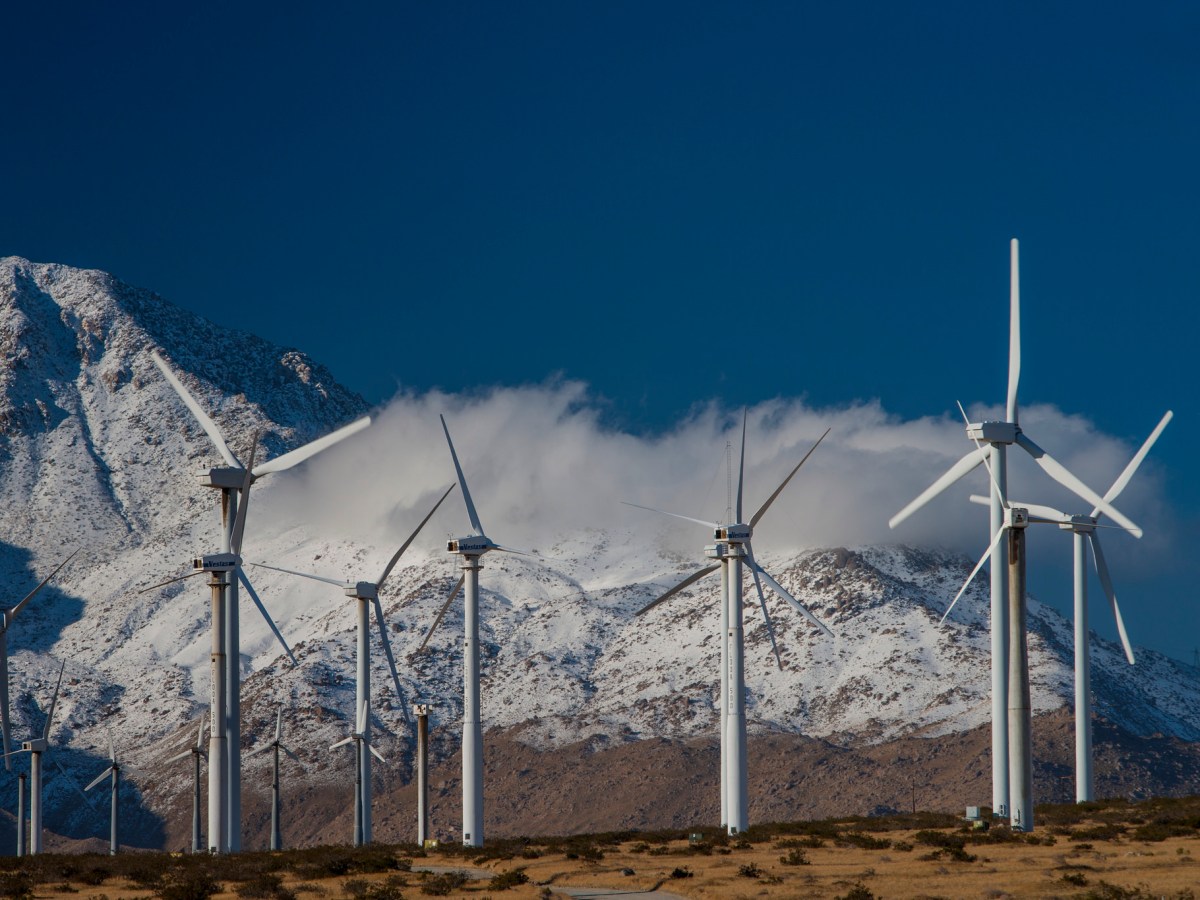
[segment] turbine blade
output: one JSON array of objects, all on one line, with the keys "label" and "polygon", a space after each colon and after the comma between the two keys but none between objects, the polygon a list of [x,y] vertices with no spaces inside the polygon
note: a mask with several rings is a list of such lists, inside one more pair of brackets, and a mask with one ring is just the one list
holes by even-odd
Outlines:
[{"label": "turbine blade", "polygon": [[303,764],[298,756],[290,749],[286,746],[280,745],[280,749],[291,759],[297,763]]},{"label": "turbine blade", "polygon": [[[1124,489],[1173,416],[1173,412],[1168,409],[1156,427],[1105,495],[1104,500],[1112,502]],[[1094,508],[1091,515],[1094,519],[1098,516],[1099,510]]]},{"label": "turbine blade", "polygon": [[453,489],[455,485],[451,484],[405,542],[400,547],[390,559],[376,583],[377,589],[381,589],[384,583],[403,554],[417,537],[425,525],[436,512],[442,503]]},{"label": "turbine blade", "polygon": [[749,558],[752,566],[774,591],[811,622],[821,631],[830,638],[836,637],[832,631],[821,622],[802,604],[795,598],[766,570]]},{"label": "turbine blade", "polygon": [[1109,600],[1118,632],[1127,660],[1131,665],[1135,665],[1135,658],[1119,608],[1115,591],[1107,565],[1100,544],[1098,535],[1093,532],[1089,535],[1095,567],[1105,593]]},{"label": "turbine blade", "polygon": [[1001,540],[1007,532],[1008,526],[1002,526],[983,555],[975,566],[941,618],[939,624],[944,623],[949,614],[975,577],[999,544]]},{"label": "turbine blade", "polygon": [[27,595],[15,606],[8,612],[8,619],[10,623],[21,611],[30,600],[69,562],[70,562],[79,551],[77,549],[69,555]]},{"label": "turbine blade", "polygon": [[889,528],[894,528],[958,480],[983,462],[988,451],[977,447],[970,451],[920,495],[889,520]]},{"label": "turbine blade", "polygon": [[115,743],[111,728],[107,729],[110,748],[110,757],[115,766],[117,758],[115,747]]},{"label": "turbine blade", "polygon": [[493,544],[491,549],[496,551],[525,556],[540,560],[542,557],[529,551],[519,550],[512,548],[499,545]]},{"label": "turbine blade", "polygon": [[239,565],[236,570],[238,579],[246,589],[264,619],[287,654],[294,666],[298,665],[295,656],[244,572]]},{"label": "turbine blade", "polygon": [[275,744],[270,743],[262,745],[243,755],[243,759],[249,759],[273,748]]},{"label": "turbine blade", "polygon": [[250,490],[253,480],[253,465],[260,437],[260,432],[256,431],[252,441],[248,464],[244,471],[243,483],[239,493],[239,502],[231,538],[231,549],[234,554],[240,556],[249,502]]},{"label": "turbine blade", "polygon": [[1008,422],[1016,424],[1018,420],[1018,391],[1021,363],[1019,276],[1019,247],[1018,240],[1014,238],[1011,242],[1010,271],[1010,325],[1009,374],[1006,409]]},{"label": "turbine blade", "polygon": [[83,789],[86,792],[91,790],[91,789],[99,784],[114,771],[113,767],[111,766],[107,768]]},{"label": "turbine blade", "polygon": [[352,736],[343,739],[329,746],[329,750],[333,750],[351,743],[355,742],[356,738]]},{"label": "turbine blade", "polygon": [[53,757],[55,764],[65,778],[83,798],[87,803],[94,811],[96,808],[90,796],[80,787],[78,783],[62,765],[57,757]]},{"label": "turbine blade", "polygon": [[48,741],[52,725],[54,713],[61,684],[63,673],[65,669],[65,659],[60,666],[60,673],[56,685],[51,704],[48,711],[43,733],[43,739]]},{"label": "turbine blade", "polygon": [[371,754],[376,757],[380,763],[386,764],[386,759],[369,743],[367,743],[368,749]]},{"label": "turbine blade", "polygon": [[203,749],[203,740],[207,716],[202,718],[198,731],[198,737],[196,747],[196,749],[201,750]]},{"label": "turbine blade", "polygon": [[205,574],[203,571],[193,571],[184,575],[169,579],[165,581],[152,585],[137,592],[140,595],[192,577]]},{"label": "turbine blade", "polygon": [[1035,462],[1052,478],[1088,502],[1094,504],[1097,510],[1107,513],[1115,522],[1124,527],[1137,537],[1142,537],[1143,531],[1123,514],[1101,497],[1030,439],[1025,433],[1017,431],[1016,442],[1033,457]]},{"label": "turbine blade", "polygon": [[662,510],[625,501],[619,501],[624,505],[658,513],[682,520],[700,524],[713,529],[720,527],[719,523],[711,522],[669,512]]},{"label": "turbine blade", "polygon": [[152,350],[150,355],[154,363],[188,408],[207,435],[227,465],[240,469],[242,465],[227,445],[223,435],[217,426],[157,352]]},{"label": "turbine blade", "polygon": [[194,751],[190,749],[165,760],[167,765],[191,757]]},{"label": "turbine blade", "polygon": [[423,652],[430,639],[442,620],[447,610],[457,594],[461,589],[464,583],[465,576],[460,576],[454,588],[440,609],[436,618],[416,652],[418,654]]},{"label": "turbine blade", "polygon": [[11,771],[11,762],[8,757],[11,752],[11,728],[9,699],[7,636],[7,629],[0,631],[0,739],[3,745],[1,751],[4,755],[6,771]]},{"label": "turbine blade", "polygon": [[[1022,501],[1011,501],[1009,506],[1026,509],[1032,516],[1041,517],[1044,521],[1069,522],[1071,517],[1065,513],[1051,507],[1038,504],[1026,503]],[[971,495],[970,502],[984,506],[990,506],[990,498],[982,495]]]},{"label": "turbine blade", "polygon": [[343,588],[352,587],[351,583],[345,580],[330,578],[310,573],[279,567],[257,562],[252,562],[248,565],[293,575],[329,584]]},{"label": "turbine blade", "polygon": [[252,471],[255,478],[288,469],[300,463],[368,427],[372,421],[369,416],[359,419],[327,435],[257,466]]},{"label": "turbine blade", "polygon": [[799,469],[806,461],[829,433],[831,429],[827,428],[826,430],[800,461],[754,515],[750,521],[751,529],[755,526]]},{"label": "turbine blade", "polygon": [[996,496],[1000,498],[1001,505],[1007,507],[1008,503],[1004,492],[1001,488],[989,461],[994,449],[990,447],[985,451],[982,442],[969,434],[970,421],[961,402],[956,400],[956,404],[959,409],[968,431],[968,435],[979,450],[984,453],[983,463]]},{"label": "turbine blade", "polygon": [[446,424],[444,416],[439,416],[446,436],[459,483],[472,527],[477,535],[483,535],[484,532],[468,489],[467,484]]},{"label": "turbine blade", "polygon": [[773,651],[779,670],[783,671],[784,667],[779,649],[777,644],[773,626],[769,615],[761,580],[758,570],[752,565],[750,569],[754,580],[762,612]]},{"label": "turbine blade", "polygon": [[375,614],[381,641],[390,672],[393,678],[398,703],[403,695],[393,654],[387,632],[381,601],[377,595],[373,600]]},{"label": "turbine blade", "polygon": [[642,615],[699,580],[720,568],[720,562],[705,567],[693,573],[653,601],[637,611],[634,615],[638,617]]},{"label": "turbine blade", "polygon": [[743,424],[741,438],[741,443],[736,501],[735,516],[738,523],[742,522],[742,506],[744,475],[745,449],[746,426],[747,420],[747,410],[744,406],[743,413]]}]

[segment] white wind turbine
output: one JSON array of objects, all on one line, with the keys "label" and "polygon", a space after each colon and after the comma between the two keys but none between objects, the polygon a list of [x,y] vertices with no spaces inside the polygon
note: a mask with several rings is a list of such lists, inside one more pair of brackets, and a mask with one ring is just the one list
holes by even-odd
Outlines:
[{"label": "white wind turbine", "polygon": [[721,786],[722,823],[731,835],[744,831],[748,825],[748,818],[743,626],[742,563],[743,558],[754,577],[761,609],[779,668],[783,668],[762,587],[763,579],[781,597],[825,634],[832,637],[832,633],[755,561],[751,545],[754,528],[795,474],[829,432],[825,432],[751,518],[749,524],[743,524],[742,505],[746,419],[744,415],[734,524],[723,525],[633,504],[629,505],[712,527],[716,544],[705,548],[706,555],[719,561],[697,571],[634,614],[642,615],[697,581],[720,568],[722,573],[722,602],[721,741],[722,745]]},{"label": "white wind turbine", "polygon": [[[1091,691],[1090,686],[1090,636],[1087,601],[1086,545],[1090,543],[1094,563],[1100,582],[1110,604],[1120,640],[1129,664],[1136,663],[1119,608],[1116,595],[1097,531],[1102,511],[1095,507],[1089,515],[1069,515],[1048,506],[1017,502],[1018,506],[1027,508],[1031,514],[1058,524],[1059,528],[1073,534],[1075,725],[1076,775],[1076,801],[1080,803],[1094,801],[1094,781],[1092,767]],[[1103,499],[1112,503],[1125,488],[1173,416],[1168,410],[1142,446],[1106,493]],[[984,496],[972,495],[971,501],[984,506],[989,502]]]},{"label": "white wind turbine", "polygon": [[[1019,247],[1015,238],[1010,243],[1010,310],[1008,386],[1005,421],[968,422],[966,430],[975,447],[889,521],[889,527],[894,528],[980,464],[991,460],[990,535],[994,546],[1005,527],[1007,498],[1007,448],[1014,444],[1025,450],[1045,473],[1140,538],[1140,529],[1037,445],[1018,425],[1018,389],[1021,363],[1019,281]],[[992,566],[991,571],[991,640],[993,813],[999,816],[1009,816],[1009,738],[1007,733],[1009,676],[1006,570],[1004,566]]]},{"label": "white wind turbine", "polygon": [[356,772],[354,814],[353,846],[358,847],[364,845],[364,814],[369,805],[363,803],[363,759],[368,754],[373,755],[382,763],[386,764],[386,759],[370,744],[369,721],[369,705],[364,702],[358,708],[358,713],[354,729],[348,737],[331,745],[330,750],[350,744],[355,746],[355,768]]},{"label": "white wind turbine", "polygon": [[48,710],[41,736],[24,742],[21,748],[13,753],[29,752],[30,756],[30,830],[29,851],[30,855],[42,852],[43,846],[42,772],[43,764],[43,754],[48,751],[53,718],[65,665],[65,660],[61,665],[52,700]]},{"label": "white wind turbine", "polygon": [[[252,565],[334,585],[340,588],[346,596],[357,599],[356,709],[366,704],[370,710],[371,686],[369,644],[369,604],[373,604],[381,642],[394,683],[398,703],[403,694],[387,632],[379,592],[402,556],[453,489],[451,485],[413,532],[390,559],[375,582],[341,580],[299,571],[258,563]],[[355,819],[362,831],[362,843],[370,843],[372,839],[372,793],[371,764],[368,742],[361,742],[358,746],[361,757],[359,768],[361,775],[359,782],[361,794],[356,800],[363,813]],[[369,733],[370,724],[369,716],[363,725]]]},{"label": "white wind turbine", "polygon": [[464,678],[462,764],[463,815],[462,840],[464,846],[479,847],[483,845],[484,835],[483,758],[482,727],[480,717],[479,588],[480,558],[491,550],[513,553],[521,552],[497,545],[485,535],[474,505],[443,415],[441,420],[470,522],[473,530],[469,536],[448,540],[447,550],[462,557],[462,575],[440,610],[433,624],[416,652],[421,654],[459,590],[464,587]]},{"label": "white wind turbine", "polygon": [[282,706],[278,711],[274,740],[251,752],[247,757],[248,759],[268,750],[273,750],[273,777],[272,782],[270,850],[282,850],[280,807],[280,751],[284,753],[295,762],[300,763],[299,759],[293,751],[282,743]]},{"label": "white wind turbine", "polygon": [[65,559],[14,607],[0,611],[0,724],[2,728],[3,751],[6,769],[11,770],[11,733],[7,637],[10,628],[16,617],[30,601],[76,554],[76,549]]},{"label": "white wind turbine", "polygon": [[111,776],[110,823],[110,855],[117,855],[119,847],[118,835],[119,801],[119,789],[121,766],[118,760],[111,731],[109,735],[110,753],[111,764],[85,787],[84,791],[89,791],[98,785],[107,777]]},{"label": "white wind turbine", "polygon": [[196,745],[167,760],[167,765],[191,757],[193,761],[193,805],[192,828],[192,853],[200,853],[203,847],[201,837],[201,761],[207,755],[204,749],[204,739],[205,721],[201,718]]},{"label": "white wind turbine", "polygon": [[[220,852],[241,850],[240,660],[240,629],[237,581],[241,582],[264,614],[261,604],[244,574],[238,569],[238,578],[224,585],[224,678],[224,694],[210,715],[225,721],[222,733],[228,735],[227,751],[218,762],[225,768],[216,786],[227,793],[217,810],[213,804],[213,786],[210,779],[209,839]],[[244,466],[229,447],[220,429],[156,351],[151,351],[152,360],[203,429],[226,465],[207,469],[200,474],[201,485],[221,491],[222,553],[230,552],[239,499],[254,481],[265,475],[286,470],[369,426],[371,419],[365,416],[327,435],[261,464]],[[219,811],[227,820],[220,828],[215,828],[212,819]],[[215,727],[210,740],[218,740]],[[215,760],[210,756],[210,769]]]},{"label": "white wind turbine", "polygon": [[244,469],[240,504],[237,511],[230,543],[230,551],[193,558],[193,572],[144,588],[143,593],[198,575],[210,574],[212,652],[210,657],[212,678],[211,682],[208,816],[210,849],[218,853],[232,851],[230,837],[226,829],[229,821],[226,803],[228,795],[224,779],[228,772],[228,758],[231,742],[227,728],[228,719],[222,713],[222,699],[228,696],[225,680],[228,670],[226,659],[228,653],[238,654],[236,646],[229,646],[225,618],[228,607],[224,593],[233,581],[227,575],[232,572],[244,585],[268,625],[294,665],[296,661],[292,651],[243,572],[241,552],[254,460],[258,438],[257,433],[250,450],[249,465]]}]

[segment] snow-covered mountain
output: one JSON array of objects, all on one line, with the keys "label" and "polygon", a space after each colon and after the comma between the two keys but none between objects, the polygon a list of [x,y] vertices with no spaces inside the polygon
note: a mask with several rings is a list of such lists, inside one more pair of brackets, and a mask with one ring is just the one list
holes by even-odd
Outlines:
[{"label": "snow-covered mountain", "polygon": [[[53,736],[60,762],[82,783],[101,770],[110,727],[142,772],[136,803],[149,833],[160,818],[180,815],[187,806],[188,770],[165,770],[161,760],[185,747],[209,701],[208,590],[197,578],[143,594],[138,590],[184,571],[193,555],[218,550],[218,494],[200,485],[196,474],[219,461],[210,443],[150,361],[156,347],[183,376],[244,459],[255,430],[263,432],[259,459],[279,454],[367,412],[366,404],[300,351],[279,349],[252,335],[228,331],[103,273],[8,258],[0,262],[0,489],[8,512],[0,526],[0,567],[13,604],[64,556],[79,547],[79,555],[13,626],[9,638],[15,737],[39,727],[60,659],[67,669]],[[485,728],[506,728],[534,747],[555,749],[599,733],[613,739],[688,738],[715,732],[719,583],[711,578],[637,620],[632,613],[696,566],[696,559],[622,531],[581,527],[540,540],[537,558],[491,553],[481,577]],[[989,721],[986,578],[979,579],[945,625],[938,620],[971,563],[951,554],[900,546],[759,552],[760,560],[835,633],[829,640],[778,602],[770,600],[785,668],[777,669],[755,600],[746,609],[747,718],[751,732],[796,733],[854,745],[967,731]],[[303,778],[316,785],[341,776],[317,761],[320,750],[347,732],[353,704],[354,619],[351,602],[334,587],[254,569],[255,584],[298,656],[293,668],[251,605],[242,609],[243,745],[262,741],[280,703],[289,708],[292,746],[313,764]],[[461,607],[453,607],[424,655],[413,655],[458,572],[432,533],[410,551],[387,585],[383,600],[404,694],[397,698],[381,656],[372,661],[380,748],[406,772],[413,729],[409,706],[416,698],[433,698],[440,722],[453,722],[461,705]],[[244,556],[352,580],[371,578],[433,502],[435,485],[398,484],[392,532],[373,545],[331,532],[321,509],[307,509],[303,476],[264,477],[255,487]],[[1132,734],[1200,739],[1200,683],[1193,669],[1145,649],[1132,669],[1114,644],[1095,640],[1093,681],[1099,714]],[[1071,625],[1047,606],[1030,601],[1034,713],[1070,704]],[[47,786],[51,827],[77,834],[96,832],[65,778]],[[448,728],[442,751],[454,750]]]}]

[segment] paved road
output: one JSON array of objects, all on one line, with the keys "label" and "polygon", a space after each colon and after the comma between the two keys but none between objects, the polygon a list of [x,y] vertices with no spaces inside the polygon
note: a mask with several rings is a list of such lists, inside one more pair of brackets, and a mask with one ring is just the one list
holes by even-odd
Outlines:
[{"label": "paved road", "polygon": [[498,873],[487,869],[469,866],[456,866],[434,865],[412,864],[412,870],[441,874],[459,872],[474,880],[485,879],[490,879]]},{"label": "paved road", "polygon": [[552,885],[552,890],[579,900],[595,900],[612,897],[627,898],[634,900],[687,900],[679,895],[659,890],[651,891],[628,889],[593,888]]}]

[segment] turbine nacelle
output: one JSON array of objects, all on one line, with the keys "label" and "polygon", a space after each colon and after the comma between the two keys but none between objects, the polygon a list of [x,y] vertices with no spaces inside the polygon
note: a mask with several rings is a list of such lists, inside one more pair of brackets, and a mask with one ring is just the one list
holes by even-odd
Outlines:
[{"label": "turbine nacelle", "polygon": [[360,581],[355,583],[346,585],[343,590],[346,596],[359,599],[374,600],[378,598],[378,585],[372,582]]},{"label": "turbine nacelle", "polygon": [[1069,520],[1059,523],[1060,530],[1069,531],[1080,534],[1093,534],[1097,526],[1097,519],[1090,516],[1082,515],[1071,515]]},{"label": "turbine nacelle", "polygon": [[1015,443],[1020,429],[1017,424],[1010,422],[988,421],[989,422],[968,423],[966,427],[967,435],[972,441],[1008,445]]},{"label": "turbine nacelle", "polygon": [[414,715],[419,716],[429,716],[431,705],[426,703],[418,703],[413,705],[412,710]]},{"label": "turbine nacelle", "polygon": [[203,486],[219,489],[239,490],[243,488],[246,474],[244,469],[231,467],[218,467],[200,471],[198,475],[199,482]]},{"label": "turbine nacelle", "polygon": [[739,523],[737,524],[718,526],[714,531],[714,540],[721,542],[726,542],[739,544],[747,542],[752,538],[752,528],[748,525]]},{"label": "turbine nacelle", "polygon": [[1022,529],[1027,527],[1030,521],[1029,510],[1022,507],[1007,507],[1004,512],[1004,527]]},{"label": "turbine nacelle", "polygon": [[193,569],[197,571],[216,572],[232,571],[238,568],[242,561],[240,555],[233,553],[220,553],[193,558]]},{"label": "turbine nacelle", "polygon": [[476,535],[467,537],[452,539],[447,542],[447,552],[476,556],[480,555],[498,547],[485,536]]},{"label": "turbine nacelle", "polygon": [[48,749],[49,743],[48,739],[42,738],[37,738],[29,741],[23,741],[21,749],[24,752],[30,752],[39,753],[44,752]]}]

